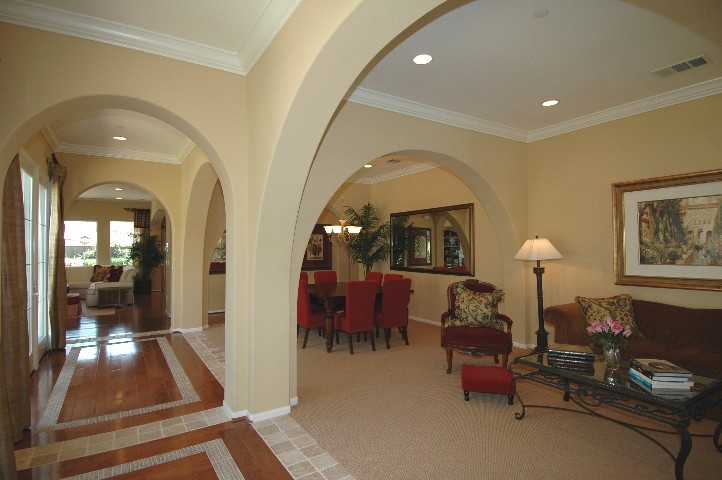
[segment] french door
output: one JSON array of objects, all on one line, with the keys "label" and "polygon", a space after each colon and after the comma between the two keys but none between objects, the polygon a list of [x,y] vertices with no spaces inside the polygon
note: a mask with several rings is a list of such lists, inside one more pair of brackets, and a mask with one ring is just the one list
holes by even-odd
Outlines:
[{"label": "french door", "polygon": [[49,213],[49,197],[47,175],[41,175],[39,166],[21,154],[22,180],[25,217],[25,239],[26,261],[27,295],[27,315],[29,339],[29,360],[31,369],[36,370],[42,357],[49,347],[48,272],[48,235]]}]

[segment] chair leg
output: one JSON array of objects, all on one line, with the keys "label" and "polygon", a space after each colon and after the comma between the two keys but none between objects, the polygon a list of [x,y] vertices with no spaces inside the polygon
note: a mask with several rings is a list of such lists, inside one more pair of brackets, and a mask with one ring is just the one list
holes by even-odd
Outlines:
[{"label": "chair leg", "polygon": [[384,329],[385,333],[385,340],[387,349],[390,349],[390,333],[391,329],[390,328],[386,328]]},{"label": "chair leg", "polygon": [[372,330],[368,333],[370,333],[370,339],[372,347],[372,351],[376,351],[375,343],[375,339],[373,334],[373,330]]},{"label": "chair leg", "polygon": [[379,338],[379,333],[380,329],[377,325],[376,330],[376,338]]},{"label": "chair leg", "polygon": [[353,346],[352,339],[353,335],[350,333],[348,333],[348,340],[349,344],[350,354],[353,355]]},{"label": "chair leg", "polygon": [[506,352],[504,353],[502,353],[502,361],[501,365],[503,368],[507,368],[508,362],[508,355],[510,355]]},{"label": "chair leg", "polygon": [[494,362],[497,364],[499,364],[499,358],[498,354],[495,354],[494,357]]},{"label": "chair leg", "polygon": [[401,327],[399,327],[400,332],[402,336],[402,338],[407,346],[409,345],[408,334],[407,327],[405,326]]},{"label": "chair leg", "polygon": [[304,334],[304,338],[302,346],[302,349],[305,349],[307,342],[310,329],[311,328],[304,328],[305,332]]},{"label": "chair leg", "polygon": [[447,363],[447,369],[446,373],[450,375],[452,368],[452,364],[453,350],[447,347],[446,349]]}]

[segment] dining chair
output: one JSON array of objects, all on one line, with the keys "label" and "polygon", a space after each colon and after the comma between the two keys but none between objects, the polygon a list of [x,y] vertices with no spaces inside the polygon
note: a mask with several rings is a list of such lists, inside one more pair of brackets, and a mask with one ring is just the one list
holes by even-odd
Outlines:
[{"label": "dining chair", "polygon": [[391,273],[388,273],[384,274],[384,280],[383,278],[384,283],[388,280],[396,279],[398,279],[396,280],[405,278],[402,276],[404,275]]},{"label": "dining chair", "polygon": [[406,345],[409,345],[408,336],[408,306],[410,298],[411,284],[411,279],[407,278],[400,279],[390,279],[385,282],[383,288],[382,305],[381,312],[375,312],[375,325],[377,329],[377,335],[379,328],[383,328],[385,333],[385,341],[388,350],[390,347],[390,334],[391,328],[397,327]]},{"label": "dining chair", "polygon": [[337,283],[337,274],[335,270],[327,270],[323,271],[314,271],[314,283]]},{"label": "dining chair", "polygon": [[297,328],[303,327],[305,330],[302,348],[305,348],[308,340],[309,330],[313,328],[319,328],[319,332],[326,327],[326,311],[312,308],[308,290],[308,283],[302,276],[299,281],[297,304]]},{"label": "dining chair", "polygon": [[305,279],[307,283],[309,279],[308,275],[308,272],[306,271],[301,271],[300,274],[300,279]]},{"label": "dining chair", "polygon": [[378,285],[381,285],[383,279],[383,275],[381,272],[369,271],[366,275],[365,280],[370,281],[376,281]]},{"label": "dining chair", "polygon": [[352,333],[358,333],[370,334],[372,350],[376,351],[373,333],[374,325],[374,305],[378,286],[376,282],[372,281],[351,281],[347,283],[346,296],[346,303],[345,310],[336,313],[334,320],[334,327],[336,335],[336,341],[338,344],[338,332],[341,331],[348,334],[348,338],[350,353],[353,354],[353,348]]}]

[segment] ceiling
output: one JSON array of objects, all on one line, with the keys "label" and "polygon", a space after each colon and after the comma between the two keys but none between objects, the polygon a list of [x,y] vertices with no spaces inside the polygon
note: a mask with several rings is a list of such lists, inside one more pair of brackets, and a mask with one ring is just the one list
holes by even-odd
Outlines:
[{"label": "ceiling", "polygon": [[[722,92],[722,2],[711,0],[666,1],[650,0],[478,0],[469,2],[453,0],[388,47],[349,96],[352,101],[525,142],[534,141],[622,117]],[[0,0],[0,20],[126,47],[245,75],[301,0],[214,0],[212,9],[195,0],[174,0],[172,16],[167,13],[165,2],[126,0],[122,2],[100,2],[89,0]],[[157,120],[132,112],[116,110],[95,110],[59,119],[42,129],[55,151],[180,164],[193,146],[183,134]],[[429,167],[410,160],[383,158],[372,162],[375,166],[354,176],[353,181],[376,182]],[[418,52],[433,55],[433,62],[420,67],[410,61]],[[559,99],[557,106],[541,107],[542,100]],[[704,58],[691,68],[684,61]],[[111,140],[114,135],[126,136],[126,141]]]}]

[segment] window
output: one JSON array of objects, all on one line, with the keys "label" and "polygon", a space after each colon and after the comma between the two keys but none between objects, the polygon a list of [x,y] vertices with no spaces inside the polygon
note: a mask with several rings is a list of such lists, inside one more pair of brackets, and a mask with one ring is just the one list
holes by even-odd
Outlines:
[{"label": "window", "polygon": [[111,264],[116,265],[123,265],[128,263],[128,256],[130,248],[134,240],[134,222],[122,221],[110,221],[110,238]]},{"label": "window", "polygon": [[64,221],[65,230],[64,234],[65,246],[65,263],[66,267],[81,266],[85,265],[90,266],[97,264],[97,222],[83,221]]}]

